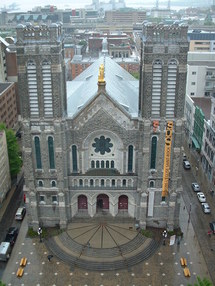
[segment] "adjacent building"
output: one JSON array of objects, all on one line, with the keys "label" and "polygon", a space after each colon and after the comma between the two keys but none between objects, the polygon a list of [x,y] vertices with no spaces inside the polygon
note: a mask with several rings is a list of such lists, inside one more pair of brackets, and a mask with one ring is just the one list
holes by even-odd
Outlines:
[{"label": "adjacent building", "polygon": [[0,132],[0,203],[2,203],[7,193],[10,189],[11,185],[11,181],[9,165],[8,153],[7,146],[6,135],[4,130],[3,130],[1,131]]},{"label": "adjacent building", "polygon": [[[37,27],[21,25],[17,26],[17,55],[21,116],[25,181],[24,191],[27,203],[29,224],[37,229],[39,225],[65,227],[76,216],[80,217],[113,216],[133,217],[144,228],[148,226],[172,229],[179,226],[180,199],[182,188],[181,182],[182,172],[182,140],[184,132],[184,112],[188,46],[186,26],[144,25],[143,30],[140,81],[136,80],[109,57],[103,55],[72,81],[66,83],[62,26],[53,24],[48,27]],[[168,157],[168,166],[164,154],[166,140],[171,142]]]}]

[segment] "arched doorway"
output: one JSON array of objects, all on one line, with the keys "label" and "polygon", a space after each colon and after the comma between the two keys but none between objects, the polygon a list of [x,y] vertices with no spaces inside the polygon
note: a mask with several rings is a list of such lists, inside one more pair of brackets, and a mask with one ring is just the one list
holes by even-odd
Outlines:
[{"label": "arched doorway", "polygon": [[78,197],[78,210],[82,210],[81,211],[89,209],[88,208],[87,197],[85,195],[81,195],[79,196]]},{"label": "arched doorway", "polygon": [[97,196],[97,211],[105,210],[109,210],[109,198],[108,196],[104,194],[101,194]]},{"label": "arched doorway", "polygon": [[127,211],[128,209],[128,197],[126,195],[122,195],[119,197],[118,204],[118,210],[122,210]]}]

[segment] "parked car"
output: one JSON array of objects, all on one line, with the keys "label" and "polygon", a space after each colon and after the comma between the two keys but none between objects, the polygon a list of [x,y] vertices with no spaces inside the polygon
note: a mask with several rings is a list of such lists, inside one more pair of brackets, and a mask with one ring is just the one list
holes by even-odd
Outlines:
[{"label": "parked car", "polygon": [[26,213],[26,208],[25,207],[22,207],[18,208],[18,209],[15,216],[15,220],[23,220],[24,217]]},{"label": "parked car", "polygon": [[0,261],[5,261],[5,262],[9,259],[11,252],[12,249],[10,243],[8,242],[1,242],[0,247]]},{"label": "parked car", "polygon": [[18,228],[16,227],[10,227],[7,233],[5,238],[5,242],[10,242],[10,245],[13,246],[17,238],[18,234]]},{"label": "parked car", "polygon": [[201,191],[200,188],[199,184],[194,182],[194,183],[191,184],[192,188],[194,192],[200,192]]},{"label": "parked car", "polygon": [[198,199],[201,203],[205,203],[206,202],[206,198],[204,194],[205,193],[199,192],[197,194]]},{"label": "parked car", "polygon": [[185,153],[183,153],[183,161],[187,161],[187,157]]},{"label": "parked car", "polygon": [[202,205],[203,212],[206,214],[212,213],[211,212],[211,210],[208,203],[204,203],[200,204]]},{"label": "parked car", "polygon": [[215,235],[215,221],[209,223],[210,228]]},{"label": "parked car", "polygon": [[184,162],[183,160],[183,165],[184,169],[188,170],[191,169],[191,165],[190,165],[189,161],[185,160]]}]

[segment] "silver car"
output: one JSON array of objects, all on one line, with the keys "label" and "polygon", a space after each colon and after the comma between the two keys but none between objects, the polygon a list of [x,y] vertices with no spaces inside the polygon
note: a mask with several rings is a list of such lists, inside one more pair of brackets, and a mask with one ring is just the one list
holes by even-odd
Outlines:
[{"label": "silver car", "polygon": [[206,202],[206,198],[204,194],[205,193],[199,192],[197,194],[198,199],[201,203],[205,203]]},{"label": "silver car", "polygon": [[193,191],[198,192],[202,191],[200,189],[200,185],[199,187],[198,183],[195,183],[195,182],[191,184]]},{"label": "silver car", "polygon": [[202,206],[203,211],[206,215],[207,214],[211,213],[211,210],[208,204],[209,203],[203,203],[201,204]]}]

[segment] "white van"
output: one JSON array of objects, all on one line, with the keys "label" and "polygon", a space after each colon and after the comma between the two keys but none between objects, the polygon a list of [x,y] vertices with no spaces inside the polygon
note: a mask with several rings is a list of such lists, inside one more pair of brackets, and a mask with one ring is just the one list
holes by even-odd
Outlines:
[{"label": "white van", "polygon": [[12,248],[11,250],[11,246],[9,242],[1,242],[0,247],[0,261],[7,261],[9,259],[11,252]]}]

